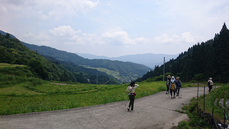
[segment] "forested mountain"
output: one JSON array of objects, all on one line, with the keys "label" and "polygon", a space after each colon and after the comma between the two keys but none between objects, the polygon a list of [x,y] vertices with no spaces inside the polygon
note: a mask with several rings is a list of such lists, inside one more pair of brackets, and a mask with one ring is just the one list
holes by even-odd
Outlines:
[{"label": "forested mountain", "polygon": [[[215,34],[215,35],[214,39],[211,39],[205,42],[199,43],[190,48],[186,51],[181,53],[175,60],[171,60],[165,63],[165,73],[167,73],[171,74],[175,76],[179,76],[182,81],[191,81],[189,80],[206,81],[210,77],[212,77],[214,81],[219,82],[228,82],[229,80],[227,76],[229,72],[229,31],[227,28],[225,22],[219,34]],[[147,72],[143,77],[137,79],[136,81],[142,81],[153,77],[158,76],[163,74],[163,65],[159,66],[155,66],[155,70]],[[163,79],[162,77],[161,80]]]},{"label": "forested mountain", "polygon": [[[87,79],[90,79],[90,83],[96,83],[96,79],[95,74],[89,74],[85,72],[80,72],[76,70],[74,71],[70,71],[70,69],[67,69],[62,66],[57,60],[55,62],[51,62],[40,55],[36,52],[32,50],[31,50],[25,46],[17,39],[9,34],[4,35],[1,31],[0,36],[0,63],[20,64],[27,65],[30,69],[35,77],[37,77],[41,78],[45,80],[64,81],[77,82],[85,83],[89,83]],[[119,83],[112,77],[110,77],[104,73],[102,73],[94,69],[91,69],[92,71],[96,71],[101,74],[100,79],[97,83],[104,83],[109,80],[111,79],[112,80],[107,83]],[[84,68],[84,71],[89,70],[90,72],[90,69],[89,69]],[[77,69],[77,65],[75,65],[74,69]],[[79,67],[78,65],[79,69],[82,69]]]},{"label": "forested mountain", "polygon": [[[88,79],[89,79],[90,83],[95,84],[102,84],[106,82],[107,82],[108,85],[109,84],[116,84],[117,82],[112,76],[108,75],[104,72],[101,72],[95,69],[87,68],[86,68],[82,66],[80,66],[72,62],[60,61],[52,57],[48,56],[43,56],[47,59],[52,62],[56,64],[60,64],[61,65],[68,70],[72,72],[78,73]],[[108,82],[107,81],[110,79],[113,79]]]},{"label": "forested mountain", "polygon": [[7,34],[7,37],[17,38],[13,35],[0,30],[0,34],[3,35],[5,35],[6,36]]},{"label": "forested mountain", "polygon": [[165,57],[165,61],[169,61],[171,59],[175,59],[178,55],[159,54],[147,53],[143,54],[127,55],[116,57],[111,57],[111,58],[103,56],[97,56],[90,54],[86,54],[76,53],[80,56],[85,57],[83,58],[94,59],[101,59],[116,60],[126,62],[131,62],[139,64],[142,64],[152,69],[156,66],[154,65],[159,65],[163,64],[164,57]]},{"label": "forested mountain", "polygon": [[29,44],[22,42],[24,45],[42,55],[46,56],[50,56],[60,61],[68,62],[72,62],[78,65],[87,67],[100,68],[104,68],[110,70],[115,71],[120,74],[118,75],[123,77],[121,78],[125,78],[125,82],[131,80],[133,80],[145,74],[150,68],[148,67],[143,65],[130,62],[114,61],[109,60],[105,59],[91,59],[93,60],[82,58],[84,57],[79,56],[76,54],[58,50],[57,49],[45,46],[40,46]]}]

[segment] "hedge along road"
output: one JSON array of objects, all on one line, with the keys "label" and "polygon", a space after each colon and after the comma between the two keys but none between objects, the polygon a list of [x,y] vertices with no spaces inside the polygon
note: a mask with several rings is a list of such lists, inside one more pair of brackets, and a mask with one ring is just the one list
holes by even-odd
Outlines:
[{"label": "hedge along road", "polygon": [[[0,116],[0,129],[169,129],[173,127],[173,126],[177,126],[180,121],[184,120],[188,120],[187,114],[177,112],[174,110],[180,110],[184,104],[189,104],[190,99],[197,96],[197,87],[189,87],[187,88],[181,88],[180,97],[176,97],[175,99],[171,99],[170,96],[165,94],[165,91],[157,93],[156,94],[140,98],[135,100],[133,112],[128,112],[127,107],[128,103],[125,101],[99,105],[86,107],[55,111],[39,112],[20,114],[12,115]],[[204,88],[200,86],[199,90],[199,94],[204,94]],[[208,88],[205,88],[205,92],[208,93]],[[137,88],[136,91],[137,94]]]}]

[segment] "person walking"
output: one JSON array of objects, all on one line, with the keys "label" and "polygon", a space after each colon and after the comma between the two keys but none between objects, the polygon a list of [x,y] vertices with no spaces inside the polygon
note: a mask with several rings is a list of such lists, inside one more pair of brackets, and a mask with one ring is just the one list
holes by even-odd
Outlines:
[{"label": "person walking", "polygon": [[181,83],[178,76],[177,78],[176,76],[176,80],[175,83],[177,87],[176,86],[176,91],[178,97],[179,95],[180,90],[181,86]]},{"label": "person walking", "polygon": [[209,92],[212,90],[213,84],[212,78],[210,77],[208,81]]},{"label": "person walking", "polygon": [[129,105],[127,109],[129,111],[133,111],[134,107],[134,103],[135,97],[136,96],[135,89],[140,85],[136,84],[134,83],[136,82],[132,81],[127,88],[127,90],[126,91],[130,93],[128,95],[130,100]]},{"label": "person walking", "polygon": [[[175,81],[175,77],[173,75],[170,82],[169,90],[170,88],[171,99],[174,98],[175,98],[176,86]],[[172,97],[172,91],[174,93],[174,97]]]},{"label": "person walking", "polygon": [[169,94],[169,89],[171,77],[169,74],[167,77],[166,85],[167,89],[166,94]]}]

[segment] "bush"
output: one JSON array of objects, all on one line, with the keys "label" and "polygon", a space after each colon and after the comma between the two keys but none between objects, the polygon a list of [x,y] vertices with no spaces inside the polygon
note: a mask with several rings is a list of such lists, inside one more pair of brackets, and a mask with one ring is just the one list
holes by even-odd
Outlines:
[{"label": "bush", "polygon": [[181,121],[178,126],[178,129],[193,129],[189,126],[189,122],[185,121]]}]

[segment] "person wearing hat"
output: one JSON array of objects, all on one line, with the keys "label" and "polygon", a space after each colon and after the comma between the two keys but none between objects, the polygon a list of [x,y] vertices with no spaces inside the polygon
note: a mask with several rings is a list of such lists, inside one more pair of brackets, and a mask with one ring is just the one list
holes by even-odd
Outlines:
[{"label": "person wearing hat", "polygon": [[129,105],[127,109],[129,111],[133,111],[134,105],[135,95],[136,97],[135,89],[140,85],[136,84],[134,83],[136,82],[132,81],[127,88],[126,91],[130,93],[128,95],[130,100]]},{"label": "person wearing hat", "polygon": [[[175,78],[173,75],[171,78],[169,89],[170,89],[171,99],[174,98],[175,98],[176,87]],[[172,91],[174,93],[174,97],[172,97]]]},{"label": "person wearing hat", "polygon": [[167,89],[166,94],[169,94],[169,89],[171,77],[169,74],[167,77],[166,85]]},{"label": "person wearing hat", "polygon": [[178,97],[179,95],[180,89],[181,87],[181,83],[178,76],[177,78],[176,76],[176,80],[175,83],[177,87],[176,89],[177,95]]},{"label": "person wearing hat", "polygon": [[213,83],[211,76],[208,81],[209,93],[212,89]]}]

